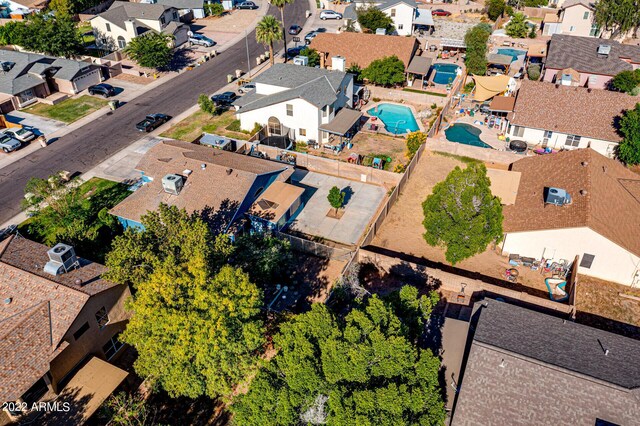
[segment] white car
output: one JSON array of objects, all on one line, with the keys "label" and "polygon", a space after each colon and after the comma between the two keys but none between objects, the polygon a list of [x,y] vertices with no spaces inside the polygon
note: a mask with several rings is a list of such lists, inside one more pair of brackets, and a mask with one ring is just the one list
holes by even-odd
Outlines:
[{"label": "white car", "polygon": [[243,84],[238,90],[239,93],[244,94],[256,89],[255,83],[245,83],[247,84]]},{"label": "white car", "polygon": [[22,142],[28,142],[36,138],[36,135],[31,131],[25,128],[9,128],[2,132],[13,138],[18,140]]},{"label": "white car", "polygon": [[206,47],[211,47],[215,45],[216,43],[211,39],[203,35],[199,34],[192,34],[189,38],[189,42],[196,45],[200,45]]},{"label": "white car", "polygon": [[325,20],[330,19],[334,19],[338,20],[343,18],[343,15],[335,11],[331,10],[323,10],[320,14],[320,19]]},{"label": "white car", "polygon": [[7,134],[0,134],[0,148],[3,152],[8,153],[16,150],[21,147],[21,142],[18,140],[13,138]]}]

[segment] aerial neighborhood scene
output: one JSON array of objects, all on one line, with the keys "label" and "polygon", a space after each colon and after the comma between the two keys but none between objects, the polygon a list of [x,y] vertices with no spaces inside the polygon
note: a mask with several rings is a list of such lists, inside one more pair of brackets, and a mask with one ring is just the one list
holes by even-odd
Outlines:
[{"label": "aerial neighborhood scene", "polygon": [[640,425],[640,1],[627,0],[7,0],[0,9],[0,425],[419,426],[629,426]]}]

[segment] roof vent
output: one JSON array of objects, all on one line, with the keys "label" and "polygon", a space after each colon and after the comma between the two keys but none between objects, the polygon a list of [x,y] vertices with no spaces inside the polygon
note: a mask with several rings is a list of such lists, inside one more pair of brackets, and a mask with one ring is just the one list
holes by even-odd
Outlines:
[{"label": "roof vent", "polygon": [[171,194],[175,195],[179,195],[184,185],[184,179],[182,176],[175,174],[169,174],[162,178],[162,185],[165,192]]},{"label": "roof vent", "polygon": [[47,252],[49,260],[44,267],[44,272],[56,276],[68,272],[68,271],[80,266],[73,247],[65,244],[59,243],[49,250]]},{"label": "roof vent", "polygon": [[583,161],[582,160],[581,165],[584,167],[588,166],[589,163],[587,161]]},{"label": "roof vent", "polygon": [[184,169],[186,170],[183,170],[183,175],[188,177],[188,176],[192,174],[192,170],[188,169]]},{"label": "roof vent", "polygon": [[610,54],[611,49],[611,45],[604,44],[600,44],[598,47],[597,51],[598,55],[607,56]]},{"label": "roof vent", "polygon": [[584,189],[582,189],[579,191],[580,195],[585,196],[587,195],[588,191]]},{"label": "roof vent", "polygon": [[80,286],[82,285],[82,280],[79,278],[78,278],[74,281],[75,285]]},{"label": "roof vent", "polygon": [[205,170],[206,169],[206,165],[207,164],[203,163],[201,165],[201,170]]},{"label": "roof vent", "polygon": [[10,297],[8,297],[4,299],[4,304],[8,304],[7,305],[11,303],[12,302],[12,298]]},{"label": "roof vent", "polygon": [[233,169],[231,168],[230,168],[226,169],[226,171],[227,175],[231,175],[231,174],[233,171]]},{"label": "roof vent", "polygon": [[544,200],[545,204],[552,204],[558,206],[562,206],[566,205],[571,204],[572,200],[570,194],[566,190],[552,187],[544,188]]}]

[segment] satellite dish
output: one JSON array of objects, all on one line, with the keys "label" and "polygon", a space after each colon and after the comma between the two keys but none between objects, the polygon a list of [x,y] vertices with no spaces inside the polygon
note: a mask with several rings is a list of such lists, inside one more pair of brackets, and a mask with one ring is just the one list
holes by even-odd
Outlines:
[{"label": "satellite dish", "polygon": [[195,34],[191,31],[187,31],[189,32],[187,33],[189,37],[193,36]]}]

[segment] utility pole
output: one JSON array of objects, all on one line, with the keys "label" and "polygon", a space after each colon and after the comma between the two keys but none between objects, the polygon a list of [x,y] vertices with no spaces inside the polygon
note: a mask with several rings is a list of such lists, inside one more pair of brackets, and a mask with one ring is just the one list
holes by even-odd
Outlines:
[{"label": "utility pole", "polygon": [[251,68],[249,52],[248,39],[248,33],[246,29],[245,32],[245,39],[247,58],[247,63],[248,69],[247,73],[249,78],[251,78]]}]

